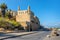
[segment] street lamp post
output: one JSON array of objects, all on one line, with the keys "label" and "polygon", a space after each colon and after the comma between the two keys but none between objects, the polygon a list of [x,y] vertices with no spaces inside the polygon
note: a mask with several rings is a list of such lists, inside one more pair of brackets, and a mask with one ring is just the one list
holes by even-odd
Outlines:
[{"label": "street lamp post", "polygon": [[29,33],[30,31],[30,22],[29,24]]},{"label": "street lamp post", "polygon": [[28,29],[30,33],[30,22],[27,22],[28,26]]}]

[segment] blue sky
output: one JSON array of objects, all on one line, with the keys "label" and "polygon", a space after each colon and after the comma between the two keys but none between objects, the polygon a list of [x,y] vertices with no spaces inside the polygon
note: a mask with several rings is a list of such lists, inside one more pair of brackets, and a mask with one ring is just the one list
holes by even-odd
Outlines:
[{"label": "blue sky", "polygon": [[49,27],[57,25],[60,25],[60,1],[58,0],[0,0],[0,5],[2,3],[6,3],[8,7],[8,9],[16,10],[17,11],[19,5],[22,11],[23,10],[27,9],[27,8],[30,4],[31,9],[38,18],[39,18],[41,25],[44,25],[45,27]]}]

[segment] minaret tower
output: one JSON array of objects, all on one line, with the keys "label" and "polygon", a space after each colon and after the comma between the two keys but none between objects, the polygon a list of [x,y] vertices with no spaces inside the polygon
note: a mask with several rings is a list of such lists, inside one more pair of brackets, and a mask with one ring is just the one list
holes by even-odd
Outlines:
[{"label": "minaret tower", "polygon": [[18,6],[18,10],[20,10],[20,6]]},{"label": "minaret tower", "polygon": [[30,6],[28,6],[28,13],[30,13]]}]

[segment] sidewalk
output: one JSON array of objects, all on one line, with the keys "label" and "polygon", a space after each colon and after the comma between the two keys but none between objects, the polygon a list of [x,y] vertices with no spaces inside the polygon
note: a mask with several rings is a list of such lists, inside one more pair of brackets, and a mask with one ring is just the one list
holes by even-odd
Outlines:
[{"label": "sidewalk", "polygon": [[42,40],[60,40],[60,31],[58,31],[59,36],[47,37],[47,36]]},{"label": "sidewalk", "polygon": [[27,35],[31,34],[36,33],[36,31],[34,32],[26,32],[14,33],[0,33],[0,39],[5,39],[17,37],[25,35]]}]

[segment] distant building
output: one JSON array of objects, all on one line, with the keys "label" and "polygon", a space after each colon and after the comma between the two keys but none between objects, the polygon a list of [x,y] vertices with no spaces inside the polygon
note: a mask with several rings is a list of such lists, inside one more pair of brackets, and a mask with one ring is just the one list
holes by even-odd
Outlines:
[{"label": "distant building", "polygon": [[10,16],[14,16],[12,17],[16,16],[17,12],[16,11],[8,10],[5,12],[8,12],[12,15]]},{"label": "distant building", "polygon": [[34,30],[38,30],[40,26],[40,22],[38,18],[39,17],[34,16],[34,13],[30,10],[30,6],[28,6],[28,10],[20,10],[20,7],[18,7],[17,15],[16,16],[16,21],[20,23],[22,26],[22,28],[23,26],[25,30],[32,30],[30,31]]},{"label": "distant building", "polygon": [[1,14],[1,10],[0,8],[0,12]]},{"label": "distant building", "polygon": [[1,13],[1,8],[0,11],[0,16],[2,12]]}]

